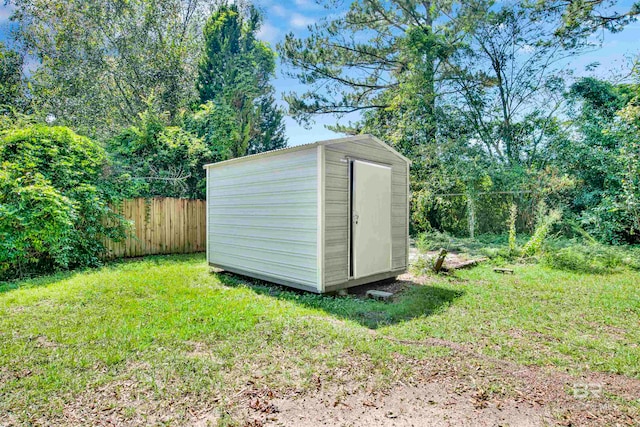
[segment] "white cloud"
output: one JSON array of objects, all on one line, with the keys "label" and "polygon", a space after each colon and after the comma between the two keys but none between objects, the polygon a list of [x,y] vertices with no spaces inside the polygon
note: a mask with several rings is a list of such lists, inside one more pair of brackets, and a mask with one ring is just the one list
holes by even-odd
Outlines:
[{"label": "white cloud", "polygon": [[303,9],[317,9],[315,10],[322,8],[322,6],[317,3],[313,0],[294,0],[294,3],[299,7]]},{"label": "white cloud", "polygon": [[256,36],[261,40],[272,44],[276,42],[280,35],[281,31],[277,28],[266,21],[260,28]]},{"label": "white cloud", "polygon": [[315,19],[307,17],[298,13],[294,13],[291,17],[290,22],[289,20],[290,25],[296,28],[306,28],[306,27],[315,23]]},{"label": "white cloud", "polygon": [[331,21],[343,18],[347,15],[348,11],[347,9],[336,12],[330,13],[325,16],[326,21]]},{"label": "white cloud", "polygon": [[24,62],[23,67],[23,71],[28,75],[29,75],[33,74],[40,65],[40,61],[36,58],[32,56],[28,55],[27,55]]},{"label": "white cloud", "polygon": [[284,7],[283,7],[279,5],[275,5],[271,7],[270,10],[273,14],[279,17],[283,17],[287,15],[287,12]]},{"label": "white cloud", "polygon": [[528,44],[524,44],[521,49],[525,53],[530,53],[534,52],[534,48],[532,45]]},{"label": "white cloud", "polygon": [[0,4],[0,23],[2,23],[7,22],[13,13],[14,9],[14,7],[10,5],[6,5],[5,6],[3,2],[1,3]]}]

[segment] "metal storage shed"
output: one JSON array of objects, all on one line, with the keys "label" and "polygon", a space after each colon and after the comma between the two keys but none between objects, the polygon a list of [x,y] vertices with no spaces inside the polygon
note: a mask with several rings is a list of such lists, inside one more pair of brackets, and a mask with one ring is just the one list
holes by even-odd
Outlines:
[{"label": "metal storage shed", "polygon": [[207,178],[207,260],[211,266],[239,274],[318,293],[322,293],[390,278],[405,272],[408,264],[409,160],[380,140],[368,134],[307,144],[233,159],[205,166]]}]

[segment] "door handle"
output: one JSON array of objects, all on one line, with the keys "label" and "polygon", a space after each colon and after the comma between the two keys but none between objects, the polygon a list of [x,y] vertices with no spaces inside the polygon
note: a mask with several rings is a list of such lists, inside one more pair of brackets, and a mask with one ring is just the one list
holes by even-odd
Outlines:
[{"label": "door handle", "polygon": [[357,213],[354,213],[352,219],[354,224],[358,224],[359,216]]}]

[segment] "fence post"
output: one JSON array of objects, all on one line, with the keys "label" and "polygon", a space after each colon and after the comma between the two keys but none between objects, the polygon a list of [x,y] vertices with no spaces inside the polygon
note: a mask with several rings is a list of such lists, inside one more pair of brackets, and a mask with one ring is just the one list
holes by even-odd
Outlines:
[{"label": "fence post", "polygon": [[467,204],[468,224],[470,238],[473,240],[475,237],[475,224],[476,220],[475,207],[475,201],[473,197],[473,193],[469,190],[466,195],[467,200]]}]

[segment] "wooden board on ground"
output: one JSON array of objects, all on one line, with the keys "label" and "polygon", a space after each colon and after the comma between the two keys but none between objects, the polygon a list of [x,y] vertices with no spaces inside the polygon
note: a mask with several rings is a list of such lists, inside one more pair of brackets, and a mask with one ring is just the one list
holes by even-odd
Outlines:
[{"label": "wooden board on ground", "polygon": [[[447,252],[443,250],[440,251],[429,251],[424,255],[439,260],[443,258],[443,251],[446,257],[440,267],[439,271],[450,271],[474,266],[481,262],[486,261],[488,258],[481,258],[469,259],[454,252]],[[433,269],[437,272],[439,270]]]}]

